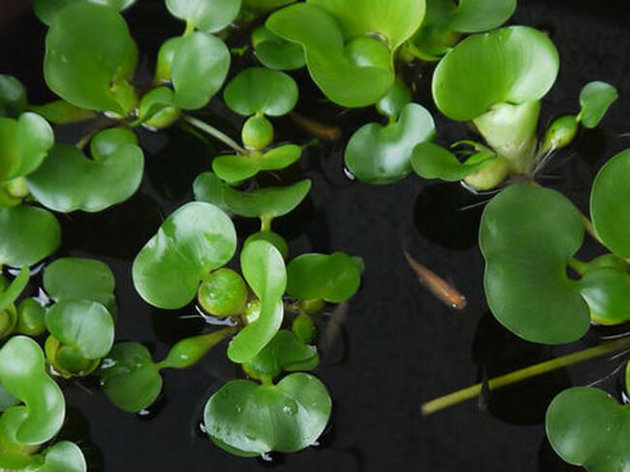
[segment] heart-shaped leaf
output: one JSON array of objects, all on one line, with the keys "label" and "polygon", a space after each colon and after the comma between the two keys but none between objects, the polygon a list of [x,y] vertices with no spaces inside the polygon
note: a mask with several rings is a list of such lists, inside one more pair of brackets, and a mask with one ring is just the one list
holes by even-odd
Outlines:
[{"label": "heart-shaped leaf", "polygon": [[227,263],[236,251],[236,232],[230,218],[216,206],[201,202],[193,202],[185,205],[177,210],[164,221],[157,233],[143,248],[135,258],[132,269],[134,286],[141,296],[149,303],[159,308],[174,309],[182,307],[188,303],[195,297],[199,283],[205,275]]},{"label": "heart-shaped leaf", "polygon": [[580,292],[588,304],[591,311],[591,318],[598,323],[608,325],[620,324],[630,319],[630,276],[625,267],[621,270],[611,267],[601,267],[593,270],[589,269],[579,282],[579,288]]},{"label": "heart-shaped leaf", "polygon": [[360,286],[362,266],[357,260],[343,253],[337,252],[330,255],[318,254],[303,254],[290,262],[287,269],[288,279],[287,292],[294,298],[301,300],[323,300],[333,303],[340,303],[347,300],[353,296]]},{"label": "heart-shaped leaf", "polygon": [[112,316],[105,306],[97,302],[79,299],[70,299],[56,303],[47,311],[45,319],[47,329],[61,344],[76,348],[83,357],[90,360],[96,360],[105,357],[112,347],[114,338],[114,324]]},{"label": "heart-shaped leaf", "polygon": [[300,371],[311,370],[316,367],[319,362],[319,358],[316,347],[305,344],[294,332],[286,330],[279,330],[272,340],[254,358],[243,365],[243,367],[250,377],[254,377],[259,379],[268,378],[275,378],[284,371]]},{"label": "heart-shaped leaf", "polygon": [[584,231],[580,213],[567,199],[557,192],[542,188],[518,185],[514,185],[501,192],[487,205],[482,218],[479,240],[481,249],[486,261],[484,284],[488,304],[494,315],[500,322],[514,333],[528,341],[550,344],[566,343],[578,339],[588,330],[590,322],[588,306],[577,290],[576,283],[569,279],[566,272],[567,261],[582,246]]},{"label": "heart-shaped leaf", "polygon": [[114,295],[115,283],[114,276],[107,264],[93,259],[71,258],[62,258],[56,260],[45,268],[43,279],[43,285],[49,297],[57,302],[75,299],[89,300],[103,304],[113,315],[115,312],[115,299]]},{"label": "heart-shaped leaf", "polygon": [[326,387],[316,378],[308,374],[296,373],[286,377],[275,386],[261,386],[246,380],[231,381],[214,394],[208,401],[204,410],[204,424],[209,435],[219,446],[237,450],[242,455],[260,455],[271,451],[292,452],[301,450],[312,444],[324,431],[331,412],[331,401]]},{"label": "heart-shaped leaf", "polygon": [[593,183],[590,202],[590,213],[596,232],[606,246],[619,256],[630,259],[630,212],[628,212],[627,203],[630,198],[630,189],[628,185],[630,177],[630,150],[625,150],[613,157],[600,169]]},{"label": "heart-shaped leaf", "polygon": [[7,118],[0,118],[0,182],[27,175],[36,170],[42,163],[48,152],[54,143],[54,137],[52,129],[45,119],[34,113],[27,112],[21,115],[18,120]]},{"label": "heart-shaped leaf", "polygon": [[39,208],[26,205],[20,205],[15,207],[5,208],[0,207],[0,264],[16,267],[31,266],[53,253],[59,247],[61,236],[60,226],[54,215],[47,211]]},{"label": "heart-shaped leaf", "polygon": [[41,465],[31,465],[24,469],[24,472],[87,472],[87,465],[83,453],[77,445],[69,441],[61,441],[48,448],[44,453],[44,463]]},{"label": "heart-shaped leaf", "polygon": [[630,437],[630,419],[627,407],[621,405],[607,393],[600,389],[589,387],[576,387],[564,391],[557,395],[549,406],[546,416],[546,428],[547,436],[554,450],[568,463],[579,466],[583,466],[590,472],[626,471],[630,466],[630,453],[626,445]]},{"label": "heart-shaped leaf", "polygon": [[250,192],[241,192],[229,186],[212,173],[206,172],[199,175],[194,183],[193,188],[196,199],[222,207],[237,215],[250,218],[273,218],[282,216],[290,212],[298,206],[307,195],[310,189],[311,181],[306,179],[287,187],[270,187]]},{"label": "heart-shaped leaf", "polygon": [[241,269],[244,277],[254,293],[262,303],[260,314],[257,319],[250,323],[231,340],[227,351],[229,359],[237,363],[244,363],[255,357],[273,338],[281,326],[284,312],[282,297],[286,289],[287,275],[283,257],[277,249],[269,242],[262,240],[256,240],[247,244],[241,252]]},{"label": "heart-shaped leaf", "polygon": [[162,389],[162,379],[156,366],[153,362],[150,354],[147,348],[140,344],[131,342],[116,343],[109,354],[103,360],[100,373],[102,386],[105,393],[115,406],[127,412],[135,413],[149,406],[154,403]]},{"label": "heart-shaped leaf", "polygon": [[241,0],[166,0],[166,5],[171,14],[193,26],[201,31],[211,33],[219,31],[229,25],[237,16],[240,10],[241,4]]},{"label": "heart-shaped leaf", "polygon": [[38,344],[30,338],[23,336],[13,336],[0,349],[0,382],[9,393],[22,401],[24,405],[13,407],[4,412],[0,418],[0,436],[10,435],[12,440],[23,445],[35,445],[43,443],[53,438],[62,426],[65,414],[65,404],[63,395],[58,385],[45,372],[45,358]]},{"label": "heart-shaped leaf", "polygon": [[135,3],[136,0],[35,0],[33,5],[36,16],[44,23],[50,26],[52,23],[56,14],[68,5],[73,3],[84,2],[89,2],[97,4],[107,5],[117,11],[122,11],[128,8]]},{"label": "heart-shaped leaf", "polygon": [[354,48],[346,47],[343,34],[334,18],[324,10],[314,5],[301,3],[287,7],[272,14],[264,25],[274,33],[286,40],[300,44],[304,49],[306,63],[311,77],[328,98],[337,104],[348,107],[360,107],[374,104],[388,91],[394,82],[394,74],[391,63],[391,51],[376,39],[365,37],[359,39]]},{"label": "heart-shaped leaf", "polygon": [[216,157],[212,163],[213,170],[217,176],[229,183],[237,183],[254,176],[261,171],[279,170],[287,167],[299,160],[302,153],[302,147],[295,145],[289,144],[277,147],[268,151],[263,154],[257,153],[252,153],[248,155],[224,155]]},{"label": "heart-shaped leaf", "polygon": [[596,81],[587,84],[582,90],[580,96],[581,111],[579,115],[582,125],[588,128],[594,128],[600,123],[610,106],[618,99],[619,95],[617,89],[611,85],[604,82]]},{"label": "heart-shaped leaf", "polygon": [[308,0],[309,4],[315,5],[327,11],[341,26],[344,37],[351,38],[368,34],[379,34],[386,38],[392,51],[396,49],[411,36],[421,26],[425,13],[425,0],[399,0],[395,1],[385,0]]},{"label": "heart-shaped leaf", "polygon": [[109,111],[125,116],[135,107],[135,92],[128,82],[133,76],[137,60],[137,49],[122,16],[109,6],[96,4],[84,1],[77,1],[64,8],[55,16],[46,38],[46,52],[44,60],[44,77],[49,88],[70,103],[85,109],[101,111]]},{"label": "heart-shaped leaf", "polygon": [[284,40],[262,25],[252,33],[252,44],[254,48],[256,56],[263,65],[271,69],[286,70],[293,70],[302,68],[306,64],[302,47],[298,44],[289,42]]},{"label": "heart-shaped leaf", "polygon": [[264,68],[249,68],[240,72],[226,87],[224,93],[224,100],[228,107],[233,111],[244,116],[248,116],[256,114],[262,114],[270,116],[281,116],[290,112],[296,105],[299,93],[297,85],[292,77],[282,72]]},{"label": "heart-shaped leaf", "polygon": [[434,73],[432,87],[434,99],[441,112],[451,119],[459,121],[469,121],[489,111],[492,106],[501,103],[520,104],[540,99],[549,91],[556,79],[559,67],[559,55],[554,45],[545,34],[532,28],[521,26],[512,26],[493,31],[489,33],[470,36],[448,52],[439,64]]},{"label": "heart-shaped leaf", "polygon": [[137,139],[133,133],[123,128],[113,128],[101,132],[93,138],[91,146],[92,160],[86,158],[76,147],[65,144],[58,144],[54,146],[49,156],[36,172],[27,177],[28,188],[38,201],[48,208],[65,213],[77,210],[89,212],[97,212],[128,199],[135,193],[141,182],[144,165],[144,157],[141,148],[136,145]]},{"label": "heart-shaped leaf", "polygon": [[183,38],[177,43],[171,65],[171,73],[173,86],[175,90],[174,103],[177,107],[190,110],[201,108],[206,105],[211,98],[221,87],[227,75],[230,63],[230,54],[224,42],[213,35],[201,32],[195,32]]},{"label": "heart-shaped leaf", "polygon": [[375,123],[366,124],[357,130],[350,139],[346,148],[344,156],[346,165],[355,177],[368,183],[383,184],[388,184],[405,178],[412,170],[411,160],[414,148],[417,144],[435,139],[435,125],[430,113],[420,105],[412,103],[406,105],[402,110],[397,122],[393,122],[384,127]]}]

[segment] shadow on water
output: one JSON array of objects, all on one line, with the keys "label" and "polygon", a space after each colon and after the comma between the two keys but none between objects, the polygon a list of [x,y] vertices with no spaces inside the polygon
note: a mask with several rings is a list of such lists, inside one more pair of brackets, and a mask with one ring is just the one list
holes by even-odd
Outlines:
[{"label": "shadow on water", "polygon": [[565,463],[555,452],[546,437],[541,443],[538,455],[538,472],[584,472],[585,469]]},{"label": "shadow on water", "polygon": [[[542,362],[555,357],[551,347],[527,342],[519,338],[505,329],[488,310],[481,318],[476,329],[472,352],[473,359],[478,365],[480,381],[485,380]],[[508,423],[523,425],[542,423],[549,403],[562,390],[571,386],[570,378],[566,369],[561,369],[543,375],[492,391],[485,392],[481,399],[482,405],[495,417]]]},{"label": "shadow on water", "polygon": [[80,447],[84,455],[89,468],[90,472],[101,472],[105,471],[105,459],[100,449],[91,439],[90,426],[89,422],[85,415],[78,409],[72,406],[68,406],[66,410],[66,416],[62,428],[57,436],[57,440],[66,440],[74,442]]}]

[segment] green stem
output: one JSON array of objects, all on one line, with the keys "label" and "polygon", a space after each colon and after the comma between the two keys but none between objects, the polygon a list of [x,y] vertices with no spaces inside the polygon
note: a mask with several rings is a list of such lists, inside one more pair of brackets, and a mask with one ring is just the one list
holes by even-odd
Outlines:
[{"label": "green stem", "polygon": [[[488,380],[487,387],[490,391],[509,385],[565,367],[580,363],[585,361],[611,353],[630,346],[630,337],[626,337],[621,339],[603,344],[541,363]],[[428,402],[422,405],[422,413],[426,416],[446,408],[476,397],[481,394],[484,384],[479,383],[472,386]]]},{"label": "green stem", "polygon": [[75,144],[75,147],[80,150],[83,150],[85,147],[96,134],[101,131],[113,124],[112,120],[108,119],[104,119],[95,123],[93,127]]},{"label": "green stem", "polygon": [[267,231],[271,231],[271,225],[273,218],[268,216],[262,216],[260,217],[261,223],[261,232]]},{"label": "green stem", "polygon": [[230,147],[238,153],[245,155],[249,152],[242,147],[238,143],[228,136],[216,128],[202,121],[191,116],[186,115],[182,118],[187,122],[196,128],[210,135]]},{"label": "green stem", "polygon": [[568,266],[581,276],[585,276],[583,275],[587,272],[588,264],[574,258],[570,258],[567,262]]},{"label": "green stem", "polygon": [[182,36],[185,37],[186,37],[193,33],[196,27],[196,25],[191,21],[187,21],[186,24],[185,30]]},{"label": "green stem", "polygon": [[606,247],[604,243],[597,234],[592,223],[590,219],[588,219],[585,215],[581,215],[583,224],[586,230],[591,236],[594,239],[600,244],[605,247]]}]

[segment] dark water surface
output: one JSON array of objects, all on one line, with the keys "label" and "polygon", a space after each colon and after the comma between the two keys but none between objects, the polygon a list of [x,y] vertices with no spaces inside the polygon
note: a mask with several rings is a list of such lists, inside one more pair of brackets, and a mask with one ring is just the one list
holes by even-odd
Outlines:
[{"label": "dark water surface", "polygon": [[[298,168],[282,175],[287,182],[306,174],[314,183],[309,200],[290,216],[274,223],[275,230],[289,238],[293,256],[308,251],[342,250],[364,258],[366,269],[362,289],[350,304],[344,331],[315,373],[327,385],[334,402],[333,423],[318,447],[285,457],[274,456],[276,471],[378,472],[388,470],[517,472],[581,470],[561,464],[544,440],[542,421],[547,402],[562,388],[590,382],[613,370],[617,364],[603,359],[581,368],[555,373],[424,418],[420,414],[421,403],[477,382],[480,378],[499,374],[551,357],[565,351],[524,343],[503,330],[487,311],[482,288],[483,261],[475,240],[482,207],[461,211],[463,207],[482,201],[453,184],[426,183],[415,177],[382,188],[352,182],[344,176],[341,165],[343,142],[310,149]],[[78,438],[93,471],[119,472],[214,471],[257,471],[267,466],[259,460],[234,458],[211,444],[198,430],[204,401],[226,381],[241,374],[226,359],[224,347],[216,349],[193,369],[164,372],[164,397],[142,418],[117,410],[93,383],[77,381],[63,385],[70,411],[63,436]],[[108,263],[116,275],[119,312],[118,340],[136,340],[151,345],[156,358],[160,359],[175,341],[205,329],[200,320],[180,320],[177,316],[195,313],[192,307],[174,313],[151,308],[134,292],[129,271],[133,257],[171,211],[191,198],[191,183],[197,174],[208,169],[215,151],[178,129],[157,135],[143,134],[147,171],[141,191],[128,202],[96,215],[79,214],[61,215],[64,245],[58,255],[96,257]],[[591,179],[604,161],[630,144],[630,138],[617,136],[630,130],[630,15],[623,12],[623,1],[522,0],[513,22],[536,26],[548,31],[561,52],[562,66],[558,82],[543,104],[543,125],[555,116],[578,111],[578,93],[585,82],[600,79],[617,85],[621,96],[599,130],[582,132],[575,145],[561,154],[546,171],[549,181],[585,210]],[[0,37],[0,72],[16,75],[27,84],[33,103],[52,99],[41,78],[44,29],[29,13],[16,20]],[[133,35],[138,39],[148,65],[162,39],[177,33],[182,25],[167,17],[162,2],[143,0],[128,13]],[[402,242],[423,263],[452,281],[469,299],[467,310],[455,313],[421,288],[402,257]],[[339,115],[340,110],[318,104],[319,96],[307,87],[300,97],[299,112],[343,126],[345,138],[372,112],[356,111]],[[451,142],[466,137],[466,128],[436,117],[442,139]],[[215,105],[209,120],[236,136],[239,123]],[[428,97],[429,74],[416,67],[405,72],[418,83],[418,98]],[[277,123],[278,139],[308,140],[286,119]],[[237,221],[240,236],[256,231],[252,221]],[[58,134],[58,139],[71,139],[81,131],[67,128]],[[594,254],[597,249],[587,245],[585,253]]]}]

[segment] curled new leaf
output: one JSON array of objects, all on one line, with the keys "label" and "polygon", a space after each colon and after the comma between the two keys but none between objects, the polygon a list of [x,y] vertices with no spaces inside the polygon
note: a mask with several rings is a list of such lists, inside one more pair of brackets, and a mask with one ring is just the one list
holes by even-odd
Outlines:
[{"label": "curled new leaf", "polygon": [[190,302],[196,294],[199,283],[205,275],[227,263],[233,257],[236,247],[236,234],[234,226],[228,216],[216,206],[201,202],[193,202],[182,206],[166,219],[156,234],[144,247],[136,257],[133,264],[133,280],[135,288],[147,302],[157,307],[169,309],[179,308]]},{"label": "curled new leaf", "polygon": [[261,171],[279,170],[287,167],[299,160],[302,150],[298,145],[288,144],[274,148],[264,153],[251,153],[248,155],[224,155],[216,157],[212,163],[213,170],[217,176],[229,183],[235,183],[240,182],[254,176]]},{"label": "curled new leaf", "polygon": [[323,300],[334,303],[340,303],[349,299],[355,294],[360,285],[362,265],[359,261],[343,253],[338,252],[330,255],[318,254],[304,254],[291,261],[287,267],[288,279],[287,292],[293,297],[299,300]]},{"label": "curled new leaf", "polygon": [[620,324],[630,319],[630,277],[625,266],[622,270],[611,267],[600,267],[593,270],[589,269],[579,282],[580,292],[588,304],[591,312],[591,318],[598,323],[607,325]]},{"label": "curled new leaf", "polygon": [[618,99],[619,95],[615,87],[605,82],[596,81],[588,84],[582,89],[580,96],[581,111],[579,115],[581,123],[587,128],[595,128],[600,122],[610,106]]},{"label": "curled new leaf", "polygon": [[248,380],[234,380],[225,385],[208,400],[204,410],[204,425],[210,437],[218,446],[237,454],[245,456],[255,456],[273,451],[292,452],[301,450],[312,444],[323,432],[330,416],[331,402],[327,389],[318,379],[308,374],[296,373],[286,377],[275,386],[262,386]]},{"label": "curled new leaf", "polygon": [[299,44],[286,41],[281,38],[262,25],[252,33],[252,42],[256,56],[263,65],[271,69],[286,70],[290,70],[299,69],[305,66],[304,52]]},{"label": "curled new leaf", "polygon": [[293,78],[283,72],[262,68],[250,68],[242,71],[227,85],[223,95],[227,105],[231,110],[245,116],[260,114],[271,116],[281,116],[288,113],[294,108],[298,98],[298,88]]}]

